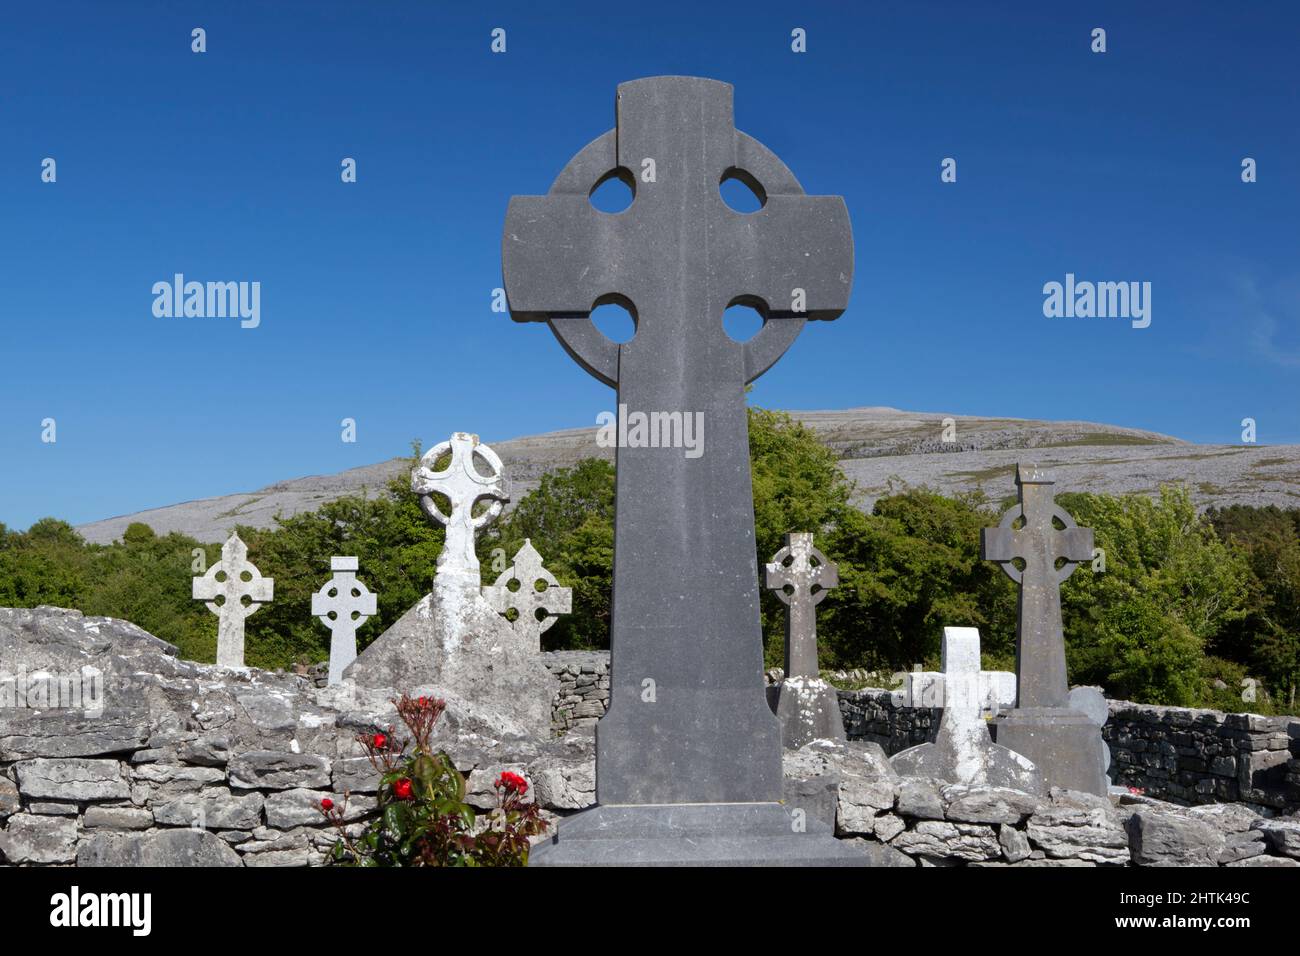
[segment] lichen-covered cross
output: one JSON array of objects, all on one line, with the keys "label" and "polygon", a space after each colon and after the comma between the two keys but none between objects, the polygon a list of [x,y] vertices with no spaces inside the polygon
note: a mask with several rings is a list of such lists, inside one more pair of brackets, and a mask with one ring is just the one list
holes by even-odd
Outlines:
[{"label": "lichen-covered cross", "polygon": [[981,558],[999,563],[1003,571],[1019,585],[1017,637],[1017,708],[1062,708],[1068,706],[1068,689],[1059,588],[1079,563],[1093,558],[1093,530],[1078,527],[1068,513],[1053,501],[1053,481],[1046,472],[1031,464],[1018,464],[1016,478],[1020,502],[1006,511],[998,527],[981,530]]},{"label": "lichen-covered cross", "polygon": [[785,537],[785,545],[765,567],[765,583],[787,607],[785,667],[786,677],[819,677],[816,636],[816,607],[839,582],[837,566],[828,560],[813,544],[813,533],[788,533]]},{"label": "lichen-covered cross", "polygon": [[[511,628],[527,641],[530,649],[540,651],[540,635],[556,623],[559,615],[572,613],[572,588],[562,587],[552,573],[543,566],[542,556],[531,544],[530,539],[525,539],[524,544],[514,556],[512,565],[500,574],[493,585],[482,587],[483,596],[498,613],[507,614],[511,609],[517,613]],[[517,589],[511,590],[511,582],[517,582]]]},{"label": "lichen-covered cross", "polygon": [[311,613],[319,618],[331,632],[328,685],[342,683],[344,669],[357,658],[356,632],[377,610],[377,596],[355,577],[360,564],[356,556],[333,556],[331,560],[332,578],[311,597]]},{"label": "lichen-covered cross", "polygon": [[[412,475],[412,490],[419,495],[422,508],[431,517],[446,527],[445,544],[437,560],[437,576],[444,584],[453,582],[480,587],[480,568],[474,546],[475,534],[498,516],[509,496],[500,459],[492,449],[480,442],[477,435],[458,432],[424,454],[420,464]],[[444,495],[450,503],[450,514],[444,514],[433,497],[434,493]],[[491,470],[486,476],[478,472],[474,460],[476,455],[482,458]],[[491,499],[489,507],[477,517],[474,513],[476,503],[484,499]],[[437,462],[448,452],[452,455],[446,469],[437,470]]]},{"label": "lichen-covered cross", "polygon": [[235,532],[222,547],[222,560],[208,568],[205,574],[192,581],[192,597],[196,600],[204,600],[208,609],[219,617],[216,664],[223,667],[244,667],[245,620],[265,603],[273,600],[274,578],[263,578],[258,569],[247,560],[247,547]]}]

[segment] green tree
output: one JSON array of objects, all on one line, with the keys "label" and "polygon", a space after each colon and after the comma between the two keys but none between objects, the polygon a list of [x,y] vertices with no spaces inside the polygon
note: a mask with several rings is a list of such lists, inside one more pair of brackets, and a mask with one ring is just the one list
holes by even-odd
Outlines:
[{"label": "green tree", "polygon": [[1224,657],[1248,662],[1286,712],[1294,714],[1300,685],[1300,509],[1285,511],[1276,507],[1256,508],[1240,505],[1208,512],[1208,518],[1222,538],[1243,554],[1252,572],[1248,615],[1223,630],[1210,649]]},{"label": "green tree", "polygon": [[1113,695],[1161,704],[1194,705],[1202,700],[1207,689],[1198,683],[1206,647],[1227,625],[1244,617],[1251,575],[1241,555],[1220,540],[1209,521],[1199,515],[1185,487],[1166,485],[1155,500],[1142,495],[1063,494],[1058,500],[1080,525],[1093,528],[1095,545],[1104,551],[1105,573],[1093,573],[1086,564],[1076,571],[1062,597],[1070,674],[1075,682],[1103,684]]}]

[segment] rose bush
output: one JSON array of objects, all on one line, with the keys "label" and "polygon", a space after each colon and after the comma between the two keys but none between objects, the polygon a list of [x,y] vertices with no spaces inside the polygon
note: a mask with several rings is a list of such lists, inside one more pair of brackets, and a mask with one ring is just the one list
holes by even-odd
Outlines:
[{"label": "rose bush", "polygon": [[434,752],[430,742],[435,724],[446,706],[442,699],[404,696],[394,701],[399,717],[410,733],[410,739],[397,746],[393,730],[357,737],[380,776],[375,814],[366,820],[359,835],[349,835],[346,794],[341,807],[328,798],[321,800],[321,812],[339,834],[328,861],[338,865],[371,866],[526,866],[531,838],[547,830],[536,803],[524,801],[530,785],[523,777],[507,770],[496,780],[497,807],[480,817],[465,801],[465,780],[445,752]]}]

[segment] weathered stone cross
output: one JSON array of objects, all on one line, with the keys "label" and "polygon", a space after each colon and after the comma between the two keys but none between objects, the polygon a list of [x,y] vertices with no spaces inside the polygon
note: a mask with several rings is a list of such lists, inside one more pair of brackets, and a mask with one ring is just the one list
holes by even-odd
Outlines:
[{"label": "weathered stone cross", "polygon": [[208,568],[206,574],[192,581],[192,597],[196,600],[204,600],[208,609],[219,617],[216,664],[223,667],[244,667],[245,619],[273,598],[274,579],[262,577],[257,568],[247,560],[247,547],[235,532],[222,547],[222,560]]},{"label": "weathered stone cross", "polygon": [[785,677],[819,677],[816,633],[816,607],[839,582],[837,566],[827,560],[813,544],[813,533],[788,533],[785,537],[786,544],[765,567],[765,583],[788,608],[786,623]]},{"label": "weathered stone cross", "polygon": [[[1017,708],[1066,707],[1069,699],[1059,587],[1071,574],[1079,562],[1092,559],[1093,530],[1077,527],[1071,516],[1054,502],[1052,488],[1054,481],[1035,465],[1018,464],[1016,479],[1020,502],[1005,513],[998,527],[981,529],[981,558],[999,563],[1003,571],[1019,585],[1017,640]],[[1024,561],[1023,569],[1016,568],[1015,560]],[[1057,559],[1065,560],[1058,570]]]},{"label": "weathered stone cross", "polygon": [[981,557],[999,562],[1004,572],[1019,584],[1017,636],[1017,707],[996,719],[997,743],[1032,761],[1046,785],[1105,795],[1108,783],[1099,726],[1086,713],[1070,708],[1059,587],[1079,563],[1092,558],[1093,530],[1077,527],[1071,516],[1053,501],[1052,480],[1035,466],[1021,464],[1016,471],[1020,502],[1005,513],[998,527],[982,530]]},{"label": "weathered stone cross", "polygon": [[[572,588],[562,587],[552,573],[544,567],[542,557],[528,538],[514,556],[512,565],[499,575],[494,584],[481,588],[484,597],[496,612],[504,614],[513,609],[517,616],[511,624],[514,631],[527,639],[534,650],[541,651],[540,635],[556,623],[559,615],[571,613],[572,599]],[[510,590],[511,581],[519,583],[516,590]],[[545,585],[541,591],[536,587],[539,583]]]},{"label": "weathered stone cross", "polygon": [[[708,79],[670,76],[631,81],[617,87],[617,126],[582,149],[560,173],[547,195],[512,197],[503,234],[503,271],[509,308],[516,321],[545,321],[571,357],[595,378],[617,389],[617,403],[642,414],[702,413],[706,428],[703,455],[687,458],[679,448],[618,447],[612,629],[611,706],[597,729],[597,797],[600,805],[731,804],[781,800],[780,728],[764,701],[756,553],[744,386],[776,363],[809,319],[835,319],[847,305],[854,264],[848,212],[841,197],[808,197],[785,165],[763,145],[733,127],[732,86]],[[631,311],[637,328],[631,341],[615,345],[589,319],[592,309],[616,301]],[[727,336],[722,314],[732,304],[751,304],[766,317],[760,332],[743,344]],[[611,176],[635,186],[632,205],[611,215],[593,208],[588,194]],[[753,188],[764,204],[756,213],[739,214],[724,203],[718,185],[734,177]]]},{"label": "weathered stone cross", "polygon": [[[480,567],[475,551],[474,542],[476,532],[498,516],[509,496],[500,459],[492,449],[480,443],[477,435],[457,431],[452,437],[426,452],[412,476],[412,490],[421,496],[420,503],[427,514],[446,527],[445,544],[437,560],[436,584],[459,584],[477,589],[481,586]],[[450,502],[450,515],[443,514],[433,497],[435,493],[445,495]],[[474,463],[475,455],[480,456],[492,471],[486,476],[479,474]],[[475,504],[484,498],[492,500],[489,508],[476,518],[474,511]],[[446,469],[435,471],[438,460],[450,451],[451,459]]]},{"label": "weathered stone cross", "polygon": [[781,723],[783,743],[787,749],[798,749],[814,740],[846,740],[836,688],[820,678],[816,631],[816,607],[839,582],[837,566],[814,547],[812,533],[786,533],[784,546],[765,567],[765,583],[787,607],[784,679],[767,690],[769,703]]},{"label": "weathered stone cross", "polygon": [[344,669],[357,657],[356,632],[377,609],[377,596],[355,577],[360,564],[356,556],[333,556],[331,560],[332,577],[311,598],[311,613],[319,618],[331,632],[328,685],[341,684]]}]

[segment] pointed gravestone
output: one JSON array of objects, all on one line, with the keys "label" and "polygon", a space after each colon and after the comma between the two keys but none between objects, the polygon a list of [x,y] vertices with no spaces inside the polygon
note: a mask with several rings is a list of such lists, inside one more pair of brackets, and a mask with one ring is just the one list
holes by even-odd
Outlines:
[{"label": "pointed gravestone", "polygon": [[[617,448],[616,506],[610,710],[597,726],[597,807],[563,821],[555,839],[532,856],[537,863],[774,862],[842,858],[843,851],[828,833],[812,825],[799,833],[783,809],[780,726],[764,701],[756,555],[744,388],[778,360],[809,319],[834,319],[847,305],[853,265],[851,229],[841,197],[809,197],[775,154],[733,126],[731,85],[694,77],[657,77],[620,84],[616,102],[617,126],[582,149],[559,174],[547,195],[512,197],[503,234],[504,285],[513,319],[545,322],[579,366],[617,391],[617,405],[636,415],[693,416],[705,426],[699,448],[625,443]],[[617,345],[596,330],[589,313],[604,302],[619,302],[631,311],[637,327],[632,341]],[[722,313],[736,303],[758,307],[766,319],[759,333],[743,344],[727,336]],[[588,198],[598,185],[615,176],[634,188],[633,203],[618,215],[598,211]],[[732,211],[721,198],[719,183],[738,178],[759,195],[764,207],[751,215]]]},{"label": "pointed gravestone", "polygon": [[1108,791],[1098,725],[1085,714],[1070,707],[1059,589],[1080,562],[1092,559],[1093,530],[1077,527],[1071,516],[1053,501],[1053,480],[1035,465],[1019,464],[1016,477],[1020,502],[1005,513],[998,527],[981,530],[981,557],[996,562],[1019,587],[1017,638],[1017,701],[1016,708],[1000,717],[996,725],[998,743],[1027,757],[1036,765],[1047,785],[1103,795]]},{"label": "pointed gravestone", "polygon": [[781,723],[783,747],[795,750],[816,739],[846,740],[836,689],[820,677],[816,633],[816,607],[839,582],[837,568],[814,546],[812,533],[790,533],[785,536],[785,545],[765,567],[765,583],[787,607],[784,680],[768,689],[768,701]]},{"label": "pointed gravestone", "polygon": [[357,657],[356,632],[377,609],[377,597],[355,576],[360,564],[355,556],[331,557],[332,578],[311,598],[311,610],[331,632],[328,684],[335,685],[342,682],[344,669]]},{"label": "pointed gravestone", "polygon": [[[360,687],[387,688],[408,692],[425,687],[447,697],[451,710],[466,709],[496,725],[498,732],[549,738],[555,681],[526,635],[521,635],[483,598],[479,562],[474,551],[474,537],[499,514],[509,495],[500,458],[473,434],[459,432],[426,453],[412,475],[412,485],[426,514],[447,528],[444,546],[438,557],[432,591],[363,651],[344,673]],[[448,502],[445,513],[435,496],[441,496]]]},{"label": "pointed gravestone", "polygon": [[234,532],[222,547],[222,560],[210,567],[202,577],[195,578],[192,583],[192,597],[196,600],[204,600],[208,609],[219,617],[216,663],[222,667],[244,667],[245,619],[273,598],[274,579],[262,577],[257,568],[247,560],[247,547]]},{"label": "pointed gravestone", "polygon": [[1044,793],[1042,779],[1031,761],[1020,754],[993,743],[982,713],[984,702],[980,678],[980,647],[978,629],[968,627],[945,627],[942,648],[944,687],[943,713],[935,741],[906,749],[891,757],[891,764],[901,775],[931,777],[964,785],[1006,787],[1032,793]]},{"label": "pointed gravestone", "polygon": [[492,608],[503,615],[512,610],[517,614],[511,624],[512,628],[540,652],[540,635],[558,621],[557,615],[571,613],[572,588],[558,586],[559,582],[550,571],[544,568],[542,557],[526,538],[525,543],[514,556],[512,565],[500,574],[493,585],[483,587],[482,593]]}]

